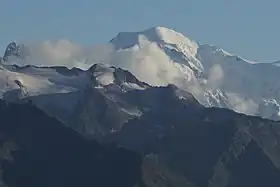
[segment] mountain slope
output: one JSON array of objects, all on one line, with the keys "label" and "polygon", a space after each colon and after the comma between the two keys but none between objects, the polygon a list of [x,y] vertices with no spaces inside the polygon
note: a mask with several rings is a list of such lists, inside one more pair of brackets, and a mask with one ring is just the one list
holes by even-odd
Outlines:
[{"label": "mountain slope", "polygon": [[[183,180],[181,176],[175,174],[171,175],[167,169],[163,170],[164,166],[155,164],[152,158],[143,158],[138,154],[113,145],[101,145],[93,140],[89,141],[85,139],[77,133],[67,128],[62,124],[54,119],[49,117],[35,107],[29,104],[20,105],[16,104],[7,105],[4,101],[0,100],[0,132],[1,151],[0,160],[1,174],[0,185],[10,187],[23,187],[27,186],[34,187],[42,186],[51,187],[59,186],[64,187],[79,186],[90,187],[94,186],[105,187],[115,186],[132,187],[150,187],[177,186],[178,183],[183,187],[193,187],[190,183]],[[165,179],[158,178],[161,174]]]},{"label": "mountain slope", "polygon": [[141,158],[134,153],[116,147],[102,146],[94,141],[87,141],[75,132],[69,129],[54,119],[47,116],[41,111],[30,105],[12,105],[8,106],[1,100],[1,108],[0,115],[1,123],[0,127],[1,131],[1,145],[5,142],[12,142],[16,145],[17,149],[11,149],[10,154],[10,162],[6,163],[1,157],[2,179],[9,187],[40,186],[63,186],[67,187],[74,186],[101,186],[108,187],[114,185],[131,187],[141,179]]},{"label": "mountain slope", "polygon": [[[139,118],[128,121],[119,132],[107,136],[104,141],[110,141],[117,142],[121,145],[129,149],[137,151],[145,155],[155,155],[159,163],[164,163],[172,170],[185,176],[192,181],[198,186],[220,187],[241,186],[272,186],[279,186],[280,182],[279,157],[280,152],[279,135],[280,126],[279,122],[275,122],[254,117],[238,114],[226,109],[210,108],[204,108],[191,99],[187,100],[181,100],[167,93],[168,88],[160,88],[163,90],[149,95],[150,99],[134,100],[134,101],[151,109]],[[134,98],[145,98],[140,92],[136,93],[132,93]],[[153,106],[149,103],[154,100]],[[151,92],[148,89],[143,92]]]},{"label": "mountain slope", "polygon": [[[132,90],[125,92],[112,86],[108,89],[94,87],[86,90],[87,98],[80,106],[85,103],[82,111],[77,110],[77,115],[69,125],[90,139],[95,137],[104,144],[116,143],[120,146],[134,151],[142,155],[142,164],[138,165],[130,164],[138,171],[143,173],[130,179],[138,182],[137,187],[168,186],[222,187],[239,186],[255,187],[268,186],[275,187],[280,185],[280,161],[279,157],[280,151],[279,137],[280,123],[236,113],[227,109],[211,108],[205,108],[190,94],[179,89],[172,84],[165,87],[151,87],[144,90]],[[73,166],[72,159],[61,162],[61,158],[65,159],[77,152],[81,154],[79,159],[75,156],[77,171],[84,170],[87,174],[91,168],[95,168],[97,163],[107,163],[113,157],[117,157],[118,149],[105,148],[104,154],[102,146],[97,146],[103,155],[101,159],[109,159],[104,162],[99,160],[96,152],[89,153],[90,148],[98,143],[93,144],[87,141],[80,136],[53,119],[49,118],[36,108],[27,104],[6,106],[1,103],[1,121],[0,130],[4,137],[4,142],[14,140],[16,145],[27,152],[20,152],[19,157],[11,157],[17,160],[9,166],[4,175],[4,182],[10,186],[21,186],[15,181],[21,181],[21,184],[39,185],[46,176],[48,176],[49,185],[56,184],[65,185],[59,175],[73,175],[82,177],[69,182],[70,186],[81,180],[86,181],[86,176],[92,179],[91,175],[82,176],[67,168]],[[44,159],[53,158],[54,169],[61,172],[49,174],[37,172],[37,167],[28,169],[31,163],[27,162],[25,154],[34,156],[39,162],[50,163]],[[120,110],[125,104],[138,109],[143,114],[124,117]],[[28,171],[37,173],[38,181],[31,178],[19,178],[11,180],[23,174],[18,175],[14,172],[21,172],[21,167],[25,173]],[[125,154],[120,159],[126,161],[133,158]],[[90,158],[94,165],[90,167],[86,158]],[[124,162],[116,161],[122,169]],[[91,181],[106,185],[101,180]],[[106,166],[101,170],[106,175]],[[43,171],[47,172],[44,165],[41,165]],[[87,167],[83,165],[81,160],[84,160]],[[104,155],[109,149],[108,157]],[[127,177],[125,173],[118,173],[121,175]],[[30,162],[34,163],[33,156]],[[109,163],[108,167],[113,167]]]},{"label": "mountain slope", "polygon": [[[280,159],[279,134],[280,127],[279,122],[271,121],[236,113],[227,109],[207,108],[200,104],[193,95],[173,85],[158,87],[153,87],[139,81],[130,73],[117,68],[96,64],[87,71],[79,70],[71,75],[71,70],[67,69],[59,73],[59,76],[70,76],[72,80],[83,78],[83,85],[77,84],[76,91],[61,93],[44,93],[44,89],[40,90],[39,94],[23,97],[19,102],[30,100],[37,106],[50,115],[54,116],[89,139],[95,138],[103,143],[116,143],[125,148],[130,149],[142,155],[143,161],[141,168],[145,184],[162,186],[166,185],[175,186],[181,185],[186,186],[194,185],[198,187],[218,187],[245,186],[249,187],[268,186],[275,187],[280,185],[279,176]],[[8,115],[4,114],[2,119],[11,120],[22,120],[22,118],[10,116],[18,114],[30,120],[34,120],[31,116],[41,116],[33,113],[25,115],[24,110],[28,111],[23,105],[21,111],[11,111]],[[36,78],[35,73],[44,68],[35,68],[33,72],[27,66],[26,72]],[[39,137],[49,139],[49,135],[60,130],[51,128],[49,132]],[[117,77],[118,81],[99,81],[98,77],[103,75],[110,80]],[[23,126],[15,127],[7,126],[19,133],[25,131]],[[59,71],[54,68],[45,68],[53,73]],[[132,83],[139,86],[127,87],[125,83]],[[4,71],[10,73],[16,71],[11,68]],[[85,151],[77,148],[74,152],[81,152]],[[32,125],[29,129],[37,130]],[[62,150],[64,155],[67,150]],[[28,137],[37,138],[33,135]],[[41,142],[37,139],[32,141]],[[17,125],[17,121],[12,122]],[[139,187],[144,184],[138,184]],[[91,159],[93,155],[89,155]]]}]

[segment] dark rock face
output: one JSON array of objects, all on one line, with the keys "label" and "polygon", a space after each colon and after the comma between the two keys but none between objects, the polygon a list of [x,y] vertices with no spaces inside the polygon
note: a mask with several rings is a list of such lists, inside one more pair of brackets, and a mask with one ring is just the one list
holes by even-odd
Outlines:
[{"label": "dark rock face", "polygon": [[103,93],[97,90],[93,89],[89,89],[83,93],[82,99],[79,102],[69,122],[69,126],[82,134],[90,136],[97,138],[105,136],[113,130],[119,131],[122,127],[123,122],[129,119],[129,115],[121,110],[118,103],[113,100],[104,97]]},{"label": "dark rock face", "polygon": [[4,101],[0,100],[0,167],[1,171],[0,176],[0,185],[7,187],[36,187],[40,186],[51,187],[75,187],[79,186],[88,187],[110,187],[114,186],[129,187],[168,187],[172,186],[181,187],[194,187],[194,185],[186,180],[183,176],[173,173],[163,165],[160,165],[154,157],[146,156],[142,156],[136,152],[130,151],[120,147],[115,144],[108,144],[102,145],[94,140],[87,140],[81,135],[57,121],[57,120],[48,116],[43,112],[32,105],[32,101],[27,104],[8,104]]},{"label": "dark rock face", "polygon": [[137,184],[141,181],[141,157],[135,153],[113,146],[102,146],[94,141],[87,141],[82,136],[68,128],[54,119],[47,116],[41,111],[29,104],[25,105],[11,105],[7,106],[4,101],[0,101],[0,121],[1,119],[0,128],[2,151],[6,153],[1,155],[1,160],[2,182],[11,187],[35,187],[42,186],[51,187],[60,186],[64,187],[79,186],[98,186],[103,187],[118,186],[131,187]]},{"label": "dark rock face", "polygon": [[231,111],[216,109],[191,110],[191,108],[175,107],[169,106],[169,113],[164,110],[146,114],[140,118],[128,122],[119,134],[115,134],[113,139],[121,144],[125,147],[139,152],[143,154],[156,154],[161,163],[168,166],[172,171],[182,174],[192,181],[198,186],[225,187],[237,186],[258,187],[267,186],[276,187],[280,185],[279,155],[280,144],[278,144],[280,123],[253,117],[237,114]]},{"label": "dark rock face", "polygon": [[[178,90],[173,85],[169,85],[166,87],[150,88],[146,90],[123,91],[118,85],[112,84],[100,89],[89,89],[83,92],[83,95],[76,106],[74,111],[68,124],[69,126],[87,137],[91,136],[101,141],[105,137],[113,132],[121,131],[124,124],[134,118],[141,118],[142,113],[146,113],[148,111],[164,110],[166,112],[171,112],[173,106],[177,107],[177,103],[180,107],[193,106],[197,106],[193,109],[197,110],[202,107],[190,93],[177,93]],[[180,100],[176,94],[183,95],[188,100]],[[166,105],[170,106],[172,107],[166,107]]]},{"label": "dark rock face", "polygon": [[227,109],[209,108],[204,108],[190,95],[185,94],[183,100],[176,97],[177,90],[171,85],[164,87],[152,88],[142,91],[133,91],[125,93],[125,101],[136,106],[143,111],[143,115],[129,120],[125,123],[119,131],[105,136],[101,141],[117,142],[119,144],[128,149],[136,151],[144,155],[148,155],[152,154],[156,155],[160,166],[165,166],[169,171],[174,173],[178,176],[183,176],[199,187],[227,187],[236,186],[259,187],[266,185],[275,187],[280,185],[280,123],[258,117],[248,116],[236,113]]},{"label": "dark rock face", "polygon": [[[227,109],[211,108],[205,108],[196,101],[194,97],[190,94],[182,92],[172,85],[165,87],[149,88],[145,90],[137,90],[126,92],[116,92],[113,90],[101,91],[91,90],[85,100],[80,106],[76,129],[83,134],[92,133],[93,137],[97,137],[99,141],[106,142],[116,142],[127,149],[135,151],[143,155],[156,155],[158,161],[156,165],[161,168],[162,175],[166,175],[165,168],[169,177],[175,175],[179,181],[180,176],[195,185],[199,187],[229,187],[236,186],[259,187],[266,185],[275,187],[280,185],[280,123],[256,117],[239,114]],[[135,107],[141,111],[142,115],[136,117],[130,118],[120,111],[120,103],[125,103]],[[87,124],[87,128],[102,129],[102,131],[95,131],[79,130],[80,124]],[[108,126],[116,128],[116,132],[110,134]],[[185,99],[180,99],[181,95]]]}]

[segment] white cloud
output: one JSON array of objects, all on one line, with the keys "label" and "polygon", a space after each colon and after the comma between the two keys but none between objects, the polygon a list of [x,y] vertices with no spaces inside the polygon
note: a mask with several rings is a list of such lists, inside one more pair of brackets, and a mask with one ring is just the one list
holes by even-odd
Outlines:
[{"label": "white cloud", "polygon": [[258,104],[256,103],[251,99],[247,99],[243,97],[236,93],[227,93],[228,100],[229,104],[233,107],[233,110],[237,111],[235,112],[243,113],[247,114],[252,115],[256,113],[258,109]]},{"label": "white cloud", "polygon": [[224,74],[222,69],[220,65],[219,64],[215,64],[210,68],[209,72],[208,81],[208,86],[214,89],[218,88],[222,83]]},{"label": "white cloud", "polygon": [[40,43],[30,44],[26,44],[30,51],[31,55],[26,61],[19,62],[23,65],[31,64],[38,66],[65,66],[69,68],[76,67],[83,69],[88,69],[93,63],[104,63],[120,67],[128,70],[141,80],[153,85],[165,85],[172,83],[184,87],[188,78],[186,73],[183,73],[179,64],[173,63],[167,55],[158,47],[156,43],[150,43],[143,35],[140,39],[140,46],[125,50],[115,51],[113,44],[107,44],[95,46],[82,46],[65,39],[54,41],[47,41]]},{"label": "white cloud", "polygon": [[[229,103],[233,110],[237,112],[252,115],[256,113],[258,109],[258,105],[254,100],[245,98],[239,94],[235,93],[226,93],[228,100]],[[221,65],[217,64],[214,64],[210,69],[208,79],[207,86],[213,88],[211,89],[216,89],[220,87],[223,83],[224,77],[225,76],[222,68]]]},{"label": "white cloud", "polygon": [[[152,85],[166,85],[170,83],[174,84],[192,93],[199,101],[203,102],[205,89],[206,87],[210,87],[214,89],[219,88],[222,84],[225,77],[222,67],[220,65],[216,64],[210,67],[207,85],[203,86],[194,79],[192,79],[192,72],[188,67],[175,63],[160,49],[156,43],[151,43],[144,37],[140,37],[140,45],[129,49],[116,51],[111,43],[95,46],[83,46],[76,44],[64,39],[56,41],[46,41],[38,44],[27,44],[31,53],[31,57],[23,64],[31,64],[39,66],[65,66],[69,68],[76,67],[83,69],[87,69],[95,63],[104,63],[127,69],[142,81],[146,82]],[[230,103],[236,111],[248,114],[254,114],[259,106],[252,100],[246,100],[234,93],[228,94]]]},{"label": "white cloud", "polygon": [[187,74],[184,74],[179,64],[174,64],[170,59],[155,43],[150,43],[145,37],[141,37],[141,46],[125,50],[115,51],[113,44],[107,44],[95,46],[82,46],[74,43],[68,40],[63,39],[56,41],[46,41],[42,43],[26,44],[30,50],[31,56],[25,61],[19,62],[23,65],[31,64],[38,66],[65,66],[69,68],[76,67],[83,69],[88,69],[93,63],[104,63],[120,67],[128,70],[134,74],[138,78],[142,81],[144,81],[152,85],[166,85],[171,83],[183,86],[186,84]]},{"label": "white cloud", "polygon": [[169,58],[163,51],[159,49],[157,45],[153,43],[142,43],[141,47],[138,50],[137,48],[129,50],[125,50],[116,52],[114,57],[110,63],[110,64],[118,66],[129,70],[141,80],[146,82],[152,85],[166,85],[170,83],[175,83],[176,79],[184,77],[182,72],[173,64]]},{"label": "white cloud", "polygon": [[63,39],[56,41],[46,41],[42,43],[32,43],[26,44],[30,51],[31,55],[24,61],[16,62],[24,65],[30,64],[38,66],[65,66],[69,68],[76,67],[83,69],[87,69],[93,64],[98,62],[102,62],[107,63],[110,59],[113,52],[113,47],[109,44],[97,46],[82,46],[65,39]]},{"label": "white cloud", "polygon": [[31,55],[27,62],[25,63],[31,63],[34,65],[43,66],[64,65],[70,66],[74,65],[77,60],[77,58],[82,51],[82,47],[78,45],[74,44],[67,40],[59,40],[57,41],[46,41],[42,43],[38,44],[29,44],[27,45],[30,50]]}]

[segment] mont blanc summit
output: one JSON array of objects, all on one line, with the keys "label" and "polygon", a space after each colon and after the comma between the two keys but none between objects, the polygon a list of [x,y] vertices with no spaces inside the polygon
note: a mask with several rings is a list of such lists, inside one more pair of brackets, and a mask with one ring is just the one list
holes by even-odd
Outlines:
[{"label": "mont blanc summit", "polygon": [[[138,70],[128,66],[124,66],[124,68],[130,68],[130,71],[139,78],[151,84],[165,84],[172,83],[192,93],[200,102],[206,106],[216,106],[229,108],[239,112],[256,115],[260,115],[267,118],[278,118],[279,107],[277,107],[280,98],[279,93],[280,86],[277,82],[279,75],[279,70],[274,63],[258,63],[246,60],[239,56],[231,54],[225,50],[213,45],[201,44],[190,39],[182,34],[170,29],[162,27],[155,27],[139,32],[121,32],[114,38],[110,41],[118,51],[131,51],[133,57],[129,61],[139,68]],[[142,70],[145,66],[146,73],[142,76]],[[151,71],[150,80],[147,74]],[[274,102],[267,102],[272,100]],[[126,62],[125,65],[130,62]]]}]

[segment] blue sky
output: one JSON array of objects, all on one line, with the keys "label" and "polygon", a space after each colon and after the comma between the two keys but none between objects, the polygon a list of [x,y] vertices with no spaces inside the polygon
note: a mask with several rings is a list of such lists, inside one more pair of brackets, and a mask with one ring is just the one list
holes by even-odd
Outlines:
[{"label": "blue sky", "polygon": [[280,37],[279,10],[280,4],[280,0],[171,0],[92,0],[0,0],[1,9],[0,14],[0,50],[4,50],[5,45],[12,40],[21,41],[42,41],[50,39],[53,40],[63,38],[82,44],[92,45],[107,42],[120,31],[137,31],[158,25],[168,27],[174,29],[199,42],[217,45],[226,50],[235,54],[238,54],[249,60],[266,61],[280,60],[280,49],[279,51]]}]

